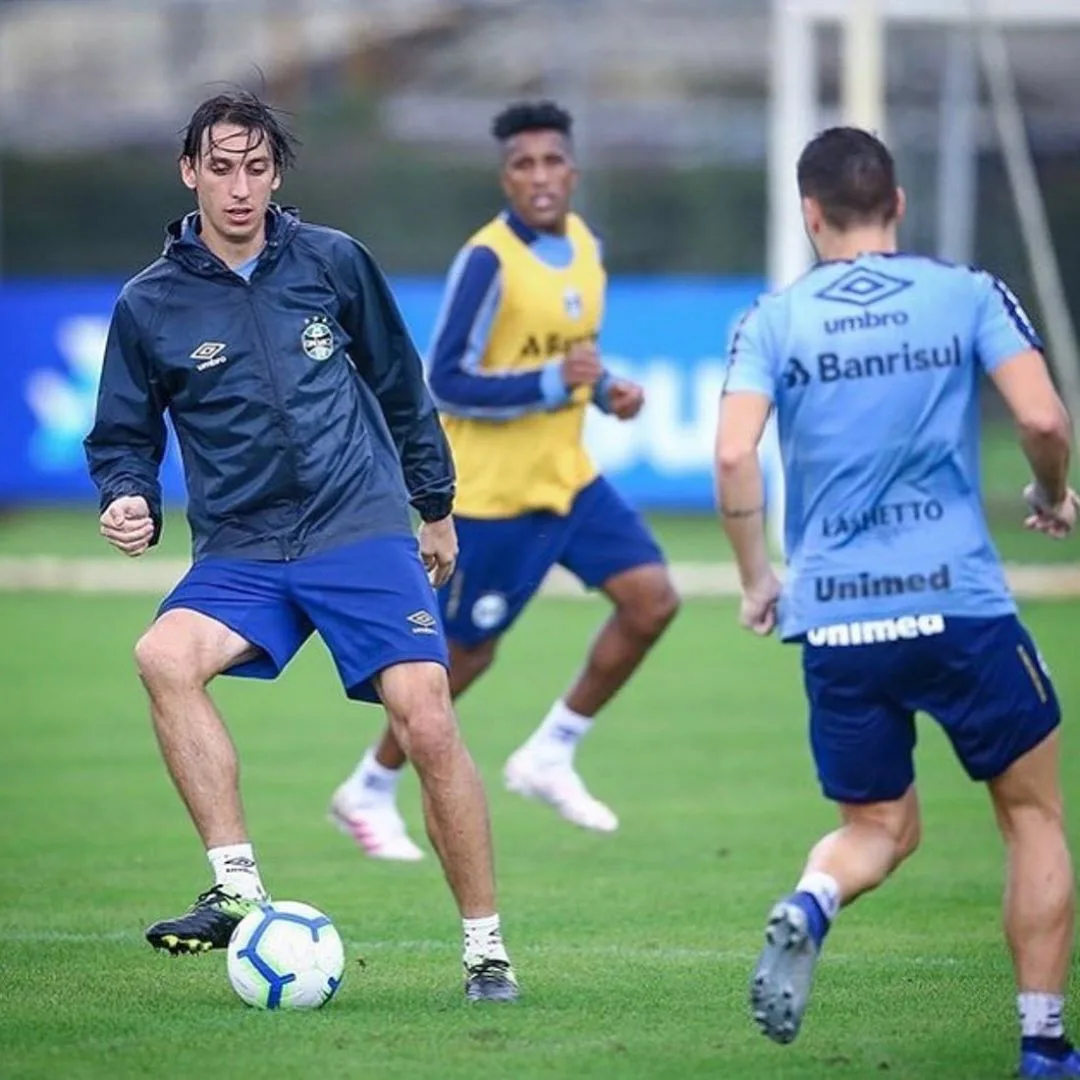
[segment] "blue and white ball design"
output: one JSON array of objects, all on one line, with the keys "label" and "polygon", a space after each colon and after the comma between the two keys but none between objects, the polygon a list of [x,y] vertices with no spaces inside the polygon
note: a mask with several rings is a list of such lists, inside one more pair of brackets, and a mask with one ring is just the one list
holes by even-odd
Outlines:
[{"label": "blue and white ball design", "polygon": [[297,1008],[319,1008],[333,997],[341,983],[344,969],[344,951],[341,939],[328,916],[310,905],[289,901],[276,901],[263,904],[243,918],[234,931],[227,950],[227,970],[232,987],[246,1004],[262,1009]]}]

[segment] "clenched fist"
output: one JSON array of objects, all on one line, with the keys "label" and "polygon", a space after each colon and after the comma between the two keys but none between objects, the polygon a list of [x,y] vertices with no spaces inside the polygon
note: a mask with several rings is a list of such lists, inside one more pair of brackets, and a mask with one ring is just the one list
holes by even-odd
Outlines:
[{"label": "clenched fist", "polygon": [[139,556],[149,548],[154,532],[154,524],[146,499],[141,496],[123,496],[111,502],[100,518],[100,532],[118,550],[131,557]]},{"label": "clenched fist", "polygon": [[644,403],[644,390],[640,385],[630,380],[618,378],[611,381],[607,394],[609,407],[612,414],[618,419],[622,421],[633,419],[640,411]]}]

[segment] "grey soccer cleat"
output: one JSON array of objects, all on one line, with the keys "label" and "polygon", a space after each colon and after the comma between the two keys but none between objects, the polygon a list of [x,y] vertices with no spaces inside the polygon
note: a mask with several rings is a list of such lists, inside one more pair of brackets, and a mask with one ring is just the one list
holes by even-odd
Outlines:
[{"label": "grey soccer cleat", "polygon": [[765,1035],[774,1041],[783,1044],[792,1043],[798,1034],[809,997],[819,950],[809,932],[807,916],[797,904],[786,900],[778,902],[771,911],[765,933],[766,943],[759,958],[752,982],[750,996],[753,1018]]},{"label": "grey soccer cleat", "polygon": [[509,962],[497,959],[485,959],[465,968],[465,992],[467,1000],[471,1002],[480,1001],[508,1002],[517,1001],[519,996],[517,981]]}]

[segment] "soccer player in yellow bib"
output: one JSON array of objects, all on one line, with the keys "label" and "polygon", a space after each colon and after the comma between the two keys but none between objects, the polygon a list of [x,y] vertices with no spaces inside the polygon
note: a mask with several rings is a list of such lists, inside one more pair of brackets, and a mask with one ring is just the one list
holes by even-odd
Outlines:
[{"label": "soccer player in yellow bib", "polygon": [[[509,207],[471,237],[452,265],[429,360],[429,382],[451,444],[457,471],[455,517],[461,553],[455,572],[440,594],[441,613],[450,645],[452,694],[462,694],[494,661],[498,642],[537,591],[548,571],[558,563],[589,587],[603,591],[614,606],[574,683],[504,767],[508,789],[550,804],[563,818],[586,829],[612,833],[619,825],[615,813],[589,793],[574,767],[574,752],[601,708],[621,689],[676,614],[678,599],[662,554],[644,522],[600,474],[583,446],[583,426],[590,403],[624,421],[635,417],[645,400],[641,386],[605,372],[596,345],[602,324],[606,282],[600,240],[569,207],[577,178],[569,114],[551,102],[514,104],[495,118],[492,131],[501,149],[501,182]],[[396,805],[396,788],[406,757],[389,729],[334,795],[330,817],[372,857],[411,860],[423,856],[406,832]]]}]

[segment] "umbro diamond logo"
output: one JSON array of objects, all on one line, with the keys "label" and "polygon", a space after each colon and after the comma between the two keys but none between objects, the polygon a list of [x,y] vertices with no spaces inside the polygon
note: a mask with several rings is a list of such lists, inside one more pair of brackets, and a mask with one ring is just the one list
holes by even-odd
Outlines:
[{"label": "umbro diamond logo", "polygon": [[212,359],[222,352],[226,347],[224,343],[218,342],[208,341],[199,345],[193,352],[190,358],[199,361],[203,361]]},{"label": "umbro diamond logo", "polygon": [[437,631],[437,620],[432,614],[425,610],[419,610],[407,616],[407,621],[413,625],[413,633],[418,634],[435,634]]},{"label": "umbro diamond logo", "polygon": [[911,286],[912,281],[892,276],[866,267],[855,266],[825,288],[815,294],[817,298],[828,301],[858,306],[863,308],[893,298]]},{"label": "umbro diamond logo", "polygon": [[226,362],[227,357],[221,354],[226,347],[225,343],[208,341],[199,345],[189,357],[196,361],[196,370],[201,371]]}]

